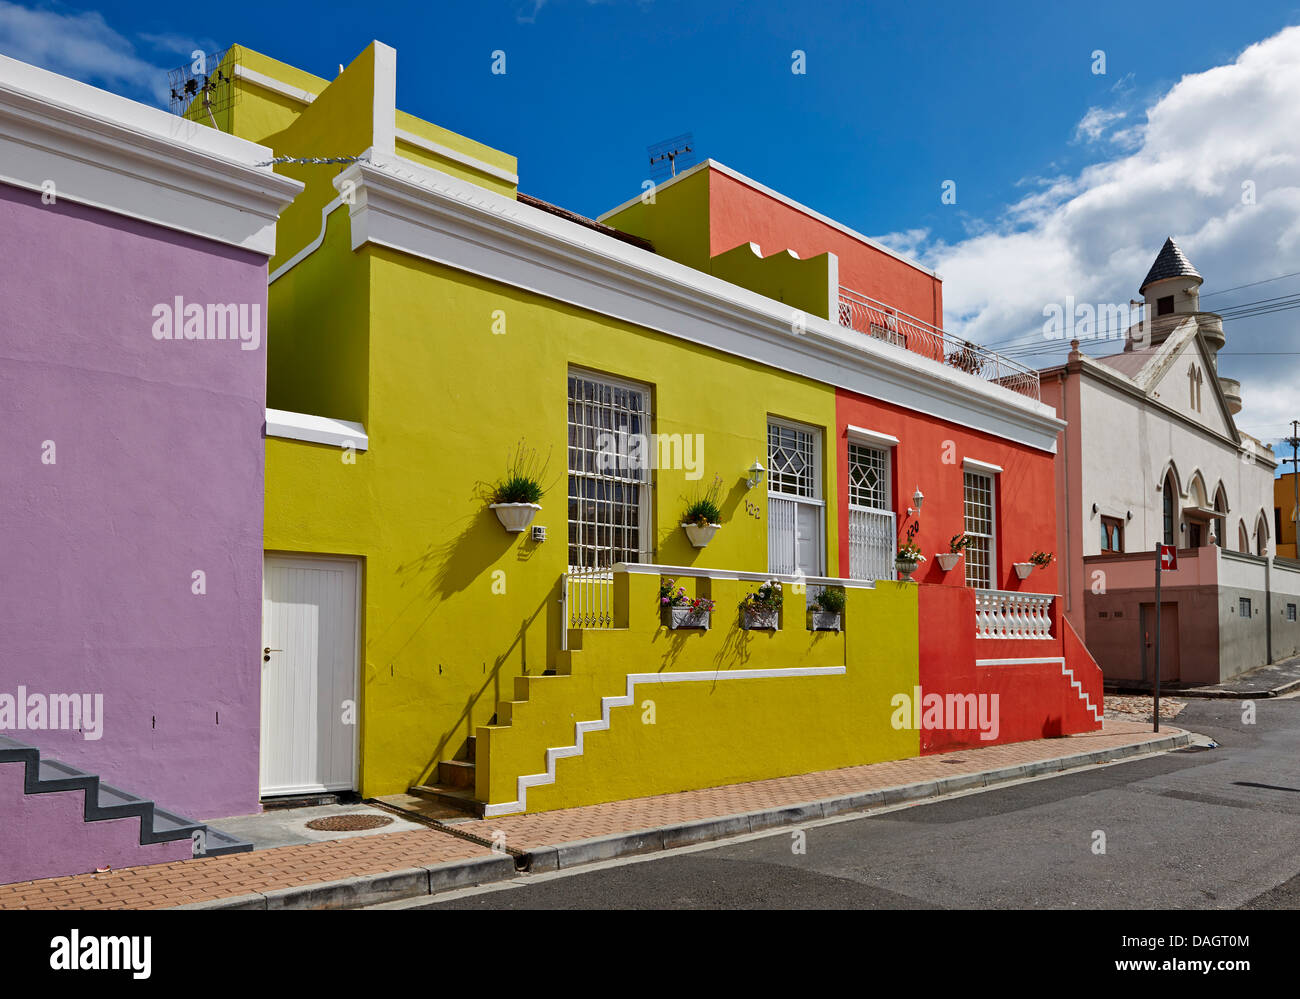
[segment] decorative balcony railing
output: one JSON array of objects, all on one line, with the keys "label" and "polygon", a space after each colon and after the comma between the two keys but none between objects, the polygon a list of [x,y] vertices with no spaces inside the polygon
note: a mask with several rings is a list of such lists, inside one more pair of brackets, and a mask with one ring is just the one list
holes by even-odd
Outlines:
[{"label": "decorative balcony railing", "polygon": [[1054,595],[992,590],[975,590],[976,637],[998,639],[1050,639],[1052,623],[1051,610]]},{"label": "decorative balcony railing", "polygon": [[923,355],[1040,401],[1040,385],[1037,371],[978,344],[953,336],[936,326],[845,287],[840,287],[838,315],[840,325]]}]

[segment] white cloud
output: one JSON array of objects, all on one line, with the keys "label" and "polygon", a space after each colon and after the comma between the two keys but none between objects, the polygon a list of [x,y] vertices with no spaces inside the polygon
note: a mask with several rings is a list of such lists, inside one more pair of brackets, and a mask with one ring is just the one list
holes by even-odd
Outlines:
[{"label": "white cloud", "polygon": [[[1246,49],[1233,63],[1182,78],[1146,110],[1144,123],[1125,130],[1133,150],[1069,176],[1055,177],[1008,207],[978,236],[919,249],[921,258],[945,277],[944,299],[948,325],[967,337],[997,346],[1015,337],[1040,347],[1044,307],[1072,295],[1078,303],[1128,303],[1167,236],[1173,235],[1205,279],[1203,294],[1300,270],[1300,100],[1300,27],[1291,27]],[[1220,358],[1220,371],[1243,382],[1242,425],[1259,436],[1300,415],[1300,357],[1300,349],[1300,310],[1224,323],[1228,342]],[[1202,307],[1215,310],[1233,303],[1300,292],[1300,277],[1206,298]],[[1039,365],[1059,361],[1061,354],[1039,354],[1025,359]],[[1243,184],[1253,187],[1255,204],[1245,204]]]},{"label": "white cloud", "polygon": [[99,12],[87,12],[66,14],[46,9],[31,9],[0,0],[0,53],[84,81],[134,91],[133,96],[147,94],[165,105],[167,95],[166,70],[138,57],[131,42],[110,27]]},{"label": "white cloud", "polygon": [[1091,107],[1077,125],[1075,130],[1074,137],[1075,142],[1083,141],[1094,142],[1101,138],[1107,128],[1114,122],[1126,118],[1126,111],[1108,110],[1098,107]]}]

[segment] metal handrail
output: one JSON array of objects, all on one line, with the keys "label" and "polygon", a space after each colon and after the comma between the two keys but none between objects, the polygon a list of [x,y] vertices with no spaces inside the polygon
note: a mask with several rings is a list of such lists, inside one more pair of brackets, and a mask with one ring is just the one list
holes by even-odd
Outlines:
[{"label": "metal handrail", "polygon": [[838,319],[841,326],[861,332],[888,343],[926,356],[977,377],[1040,401],[1040,380],[1036,370],[976,343],[959,338],[930,323],[841,285],[839,289]]}]

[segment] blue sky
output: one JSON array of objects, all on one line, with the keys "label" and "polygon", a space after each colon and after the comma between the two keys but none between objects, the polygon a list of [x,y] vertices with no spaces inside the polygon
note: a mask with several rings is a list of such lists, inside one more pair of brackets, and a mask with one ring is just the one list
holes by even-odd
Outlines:
[{"label": "blue sky", "polygon": [[[522,190],[592,216],[640,192],[647,144],[692,131],[699,151],[936,267],[945,278],[946,324],[983,342],[1011,346],[1036,366],[1060,359],[1040,335],[1045,302],[1128,302],[1166,235],[1174,234],[1205,277],[1205,293],[1300,270],[1300,119],[1293,86],[1300,44],[1300,5],[1286,3],[1139,5],[1131,2],[935,4],[759,2],[724,4],[670,0],[516,0],[341,6],[225,0],[214,6],[0,2],[0,51],[147,101],[160,91],[167,69],[187,62],[195,45],[211,50],[236,41],[328,78],[375,37],[397,47],[401,108],[518,156]],[[1241,425],[1271,442],[1300,411],[1298,310],[1230,323],[1224,372],[1241,379],[1247,402]],[[1211,298],[1213,306],[1300,291],[1298,278]],[[1239,205],[1245,180],[1259,188],[1257,212]],[[506,75],[489,72],[495,49],[506,51]],[[939,201],[944,180],[957,183],[956,205]],[[790,72],[795,49],[806,52],[806,75]],[[1105,74],[1093,72],[1095,50],[1105,52]]]}]

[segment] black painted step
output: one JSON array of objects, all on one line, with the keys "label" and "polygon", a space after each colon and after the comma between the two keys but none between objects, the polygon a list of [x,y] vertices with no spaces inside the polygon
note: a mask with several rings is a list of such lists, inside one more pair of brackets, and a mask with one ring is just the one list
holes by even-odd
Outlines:
[{"label": "black painted step", "polygon": [[137,817],[140,823],[139,842],[143,845],[194,838],[195,833],[202,832],[203,855],[212,856],[251,851],[252,844],[198,822],[159,808],[150,800],[101,782],[98,776],[54,759],[43,758],[37,748],[7,736],[0,736],[0,763],[22,763],[24,767],[24,793],[35,794],[84,791],[83,820],[88,822]]}]

